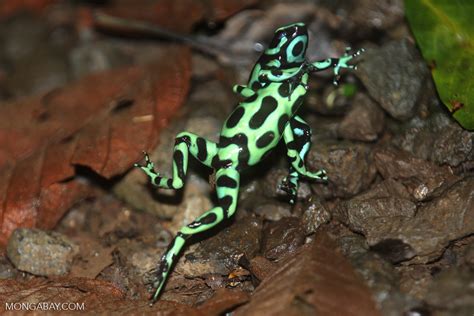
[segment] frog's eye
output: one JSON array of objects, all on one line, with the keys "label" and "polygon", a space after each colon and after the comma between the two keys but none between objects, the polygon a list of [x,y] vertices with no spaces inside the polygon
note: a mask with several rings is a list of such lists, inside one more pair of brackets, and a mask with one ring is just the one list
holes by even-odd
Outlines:
[{"label": "frog's eye", "polygon": [[283,32],[277,35],[277,39],[280,40],[286,37],[286,34]]},{"label": "frog's eye", "polygon": [[291,63],[294,62],[301,62],[304,60],[304,56],[306,51],[307,43],[307,36],[303,35],[300,35],[293,39],[286,49],[286,53],[287,61]]}]

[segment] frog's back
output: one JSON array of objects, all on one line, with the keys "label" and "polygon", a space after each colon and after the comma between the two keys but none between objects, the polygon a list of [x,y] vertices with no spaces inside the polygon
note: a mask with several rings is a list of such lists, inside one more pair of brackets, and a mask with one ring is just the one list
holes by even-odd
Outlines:
[{"label": "frog's back", "polygon": [[240,103],[238,105],[226,120],[221,131],[218,147],[219,151],[218,156],[220,161],[226,161],[220,165],[225,166],[231,165],[240,170],[258,163],[277,145],[282,136],[284,128],[294,113],[301,103],[303,95],[307,91],[302,87],[298,87],[292,94],[290,98],[285,91],[290,91],[287,81],[283,83],[272,83],[271,87],[261,89],[251,97],[247,98]]}]

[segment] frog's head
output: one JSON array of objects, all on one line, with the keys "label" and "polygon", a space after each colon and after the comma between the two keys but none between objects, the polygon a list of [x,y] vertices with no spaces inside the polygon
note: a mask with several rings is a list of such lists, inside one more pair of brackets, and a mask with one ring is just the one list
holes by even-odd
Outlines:
[{"label": "frog's head", "polygon": [[282,64],[302,63],[304,61],[308,40],[308,35],[306,27],[304,23],[295,23],[281,27],[276,30],[273,38],[268,48],[265,53],[267,55],[276,55],[276,56]]}]

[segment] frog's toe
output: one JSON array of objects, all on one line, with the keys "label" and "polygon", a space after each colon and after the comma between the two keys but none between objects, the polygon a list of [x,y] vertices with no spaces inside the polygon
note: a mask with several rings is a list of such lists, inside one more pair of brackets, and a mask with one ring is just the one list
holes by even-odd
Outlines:
[{"label": "frog's toe", "polygon": [[363,48],[362,48],[358,50],[354,53],[351,55],[354,57],[361,55],[364,51],[365,53],[365,49]]},{"label": "frog's toe", "polygon": [[152,163],[148,154],[146,151],[143,151],[144,158],[145,162],[145,164],[143,165],[139,163],[135,163],[134,166],[135,167],[141,168],[143,167],[150,168],[150,165],[152,169],[154,167],[153,163]]},{"label": "frog's toe", "polygon": [[321,169],[318,171],[319,175],[319,180],[324,183],[328,183],[328,177],[326,171],[323,169]]},{"label": "frog's toe", "polygon": [[297,199],[297,189],[296,184],[295,184],[287,179],[288,178],[284,178],[281,182],[278,187],[278,189],[283,191],[288,195],[289,203],[294,205]]}]

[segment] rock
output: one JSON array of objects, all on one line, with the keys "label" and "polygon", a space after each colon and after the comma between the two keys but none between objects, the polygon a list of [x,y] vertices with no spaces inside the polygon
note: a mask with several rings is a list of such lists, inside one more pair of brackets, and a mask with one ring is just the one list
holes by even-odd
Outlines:
[{"label": "rock", "polygon": [[424,300],[426,295],[428,292],[433,279],[432,271],[428,266],[418,265],[412,265],[408,266],[401,266],[397,269],[400,276],[400,287],[401,291],[419,300]]},{"label": "rock", "polygon": [[[44,93],[58,87],[62,86],[68,82],[70,78],[68,61],[66,56],[68,48],[71,44],[69,41],[75,36],[64,36],[65,42],[58,41],[58,37],[54,35],[55,30],[46,20],[26,14],[22,14],[13,17],[2,24],[0,27],[2,47],[0,49],[0,55],[3,55],[10,66],[8,70],[4,84],[7,94],[12,97],[18,97],[27,95]],[[64,28],[61,32],[70,32]]]},{"label": "rock", "polygon": [[373,199],[394,197],[406,200],[417,201],[413,197],[407,190],[405,186],[400,182],[392,178],[388,178],[383,180],[380,182],[374,184],[369,190],[362,193],[355,197],[356,199],[365,200]]},{"label": "rock", "polygon": [[359,62],[359,70],[355,73],[362,81],[371,96],[393,117],[400,120],[406,120],[414,116],[417,109],[416,105],[423,91],[428,74],[428,68],[415,47],[406,40],[391,42],[378,49],[368,50],[363,56],[363,62]]},{"label": "rock", "polygon": [[462,255],[462,263],[468,266],[474,266],[474,243],[472,240],[473,238],[471,238],[471,243],[466,246]]},{"label": "rock", "polygon": [[346,115],[340,124],[338,130],[338,134],[343,138],[351,140],[368,141],[375,141],[384,128],[384,112],[369,98],[363,94],[357,94],[353,101],[353,104],[351,109]]},{"label": "rock", "polygon": [[[337,206],[334,216],[345,224],[352,230],[363,234],[369,239],[383,231],[387,224],[394,219],[406,218],[407,219],[414,217],[416,210],[416,205],[409,200],[390,195],[384,183],[376,185],[371,191],[361,194],[349,200],[340,202]],[[373,250],[377,252],[386,259],[392,262],[397,262],[412,258],[415,254],[411,248],[403,244],[386,239],[383,243],[379,243]]]},{"label": "rock", "polygon": [[473,161],[474,159],[474,132],[467,131],[454,122],[451,122],[451,124],[438,133],[434,133],[436,136],[433,145],[433,150],[431,151],[430,160],[439,164],[447,164],[452,166],[456,166],[468,160]]},{"label": "rock", "polygon": [[[289,175],[289,170],[284,168],[272,168],[265,176],[261,185],[263,193],[266,197],[273,199],[278,198],[288,201],[288,194],[279,188],[279,186],[284,178]],[[299,200],[305,200],[311,196],[311,191],[309,185],[305,180],[304,177],[299,177],[299,185],[297,195]]]},{"label": "rock", "polygon": [[2,52],[8,60],[16,61],[22,59],[29,54],[44,41],[47,40],[48,34],[48,27],[44,20],[29,14],[19,14],[3,22],[0,26],[0,31],[2,38]]},{"label": "rock", "polygon": [[300,219],[293,217],[286,217],[278,221],[270,223],[265,228],[263,232],[262,248],[262,252],[267,259],[273,260],[280,259],[287,255],[295,252],[298,247],[304,244],[305,238],[305,231]]},{"label": "rock", "polygon": [[[474,160],[474,133],[464,129],[444,112],[440,112],[431,114],[425,121],[419,118],[415,118],[403,126],[403,132],[397,134],[393,142],[400,148],[411,153],[419,158],[431,161],[438,164],[446,164],[452,166],[457,166],[464,162]],[[438,104],[439,108],[444,105]]]},{"label": "rock", "polygon": [[[342,221],[348,225],[353,230],[361,233],[370,238],[375,235],[384,228],[387,222],[390,222],[391,218],[410,218],[414,216],[416,209],[416,205],[410,201],[392,197],[387,198],[369,199],[368,200],[358,199],[353,199],[339,204],[339,212],[342,216]],[[390,261],[395,262],[401,261],[405,259],[410,258],[414,255],[408,248],[408,253],[396,253],[392,247],[396,246],[392,244],[390,255]]]},{"label": "rock", "polygon": [[64,52],[58,48],[45,45],[37,48],[22,60],[17,62],[14,66],[14,71],[8,77],[6,82],[7,90],[13,97],[19,97],[28,95],[41,94],[63,86],[70,81],[70,77],[67,59]]},{"label": "rock", "polygon": [[374,165],[370,146],[365,144],[353,144],[346,142],[329,143],[318,143],[317,148],[311,149],[306,160],[309,170],[317,170],[323,167],[327,172],[329,182],[327,185],[313,182],[311,185],[312,190],[318,197],[325,198],[331,198],[336,197],[347,198],[353,196],[369,187],[376,175],[376,170]]},{"label": "rock", "polygon": [[74,256],[78,253],[79,249],[73,242],[66,237],[56,232],[47,232],[36,229],[19,228],[13,232],[8,242],[7,251],[8,257],[17,269],[37,275],[45,276],[60,275],[67,274],[70,269]]},{"label": "rock", "polygon": [[386,31],[392,27],[402,23],[404,14],[403,5],[403,1],[399,0],[389,1],[373,1],[367,0],[334,2],[330,0],[324,0],[317,3],[327,8],[337,16],[332,18],[337,21],[330,21],[333,23],[337,23],[338,31],[348,31],[352,33],[369,35],[366,32],[372,32],[376,30],[381,30]]},{"label": "rock", "polygon": [[206,79],[210,77],[219,70],[219,66],[215,60],[215,59],[199,54],[192,54],[192,65],[193,77],[195,77],[199,78]]},{"label": "rock", "polygon": [[288,169],[280,168],[272,168],[265,176],[261,185],[263,193],[266,197],[270,198],[283,197],[287,195],[283,190],[279,189],[279,186],[282,181],[288,174]]},{"label": "rock", "polygon": [[[399,253],[401,249],[406,258],[398,257],[405,260],[411,259],[409,263],[427,263],[439,258],[450,242],[472,234],[474,229],[474,178],[470,177],[460,181],[447,190],[440,196],[426,203],[417,209],[416,215],[412,217],[401,216],[388,218],[384,217],[367,218],[365,224],[367,235],[366,235],[369,245],[385,253]],[[378,227],[372,230],[371,227]]]},{"label": "rock", "polygon": [[0,280],[13,279],[14,279],[18,272],[11,263],[6,257],[7,256],[2,255],[1,257],[0,255]]},{"label": "rock", "polygon": [[175,212],[172,222],[168,228],[174,234],[178,232],[180,228],[194,221],[198,217],[213,207],[213,205],[210,199],[210,184],[195,175],[189,175],[187,178],[186,185],[183,191],[182,201],[178,205],[170,204],[163,204],[161,207],[162,210],[166,210],[166,213]]},{"label": "rock", "polygon": [[[212,118],[217,119],[217,125],[216,135],[208,139],[217,141],[220,130],[225,119],[228,117],[239,100],[239,97],[233,93],[224,83],[217,80],[213,80],[211,81],[207,81],[201,84],[197,85],[190,95],[188,102],[193,108],[192,114],[194,117],[207,118]],[[201,131],[202,129],[207,130],[210,126],[200,124],[202,125],[196,125],[197,128],[193,131],[201,136],[205,137]]]},{"label": "rock", "polygon": [[315,233],[318,228],[323,224],[327,223],[331,219],[331,215],[321,202],[319,199],[315,199],[303,205],[304,212],[301,220],[304,227],[305,232],[307,235]]},{"label": "rock", "polygon": [[345,84],[347,85],[342,85],[336,88],[332,85],[328,85],[324,90],[322,94],[320,90],[312,89],[308,90],[308,93],[305,102],[305,107],[319,114],[322,114],[326,116],[332,115],[333,116],[339,115],[343,115],[347,112],[350,107],[353,98],[347,95],[346,89],[350,89],[355,86],[352,84]]},{"label": "rock", "polygon": [[200,276],[204,274],[210,274],[215,273],[224,275],[229,273],[238,267],[238,260],[244,254],[246,258],[251,259],[258,253],[261,243],[261,234],[262,224],[261,220],[253,217],[248,216],[235,222],[211,237],[204,240],[193,250],[186,253],[185,260],[179,262],[176,266],[176,272],[184,275],[190,277]]},{"label": "rock", "polygon": [[238,216],[244,210],[248,209],[253,210],[260,205],[270,202],[261,197],[264,197],[263,188],[261,184],[261,180],[254,179],[250,181],[245,181],[245,180],[241,182],[241,186],[239,192],[239,201],[238,206],[239,210],[236,215]]},{"label": "rock", "polygon": [[157,268],[160,262],[161,257],[160,248],[154,248],[144,247],[143,245],[139,245],[139,247],[135,247],[129,251],[130,256],[128,256],[123,252],[123,248],[121,248],[122,251],[120,252],[121,258],[132,271],[138,275],[143,276],[149,272]]},{"label": "rock", "polygon": [[436,275],[433,282],[429,288],[425,299],[428,304],[435,307],[440,310],[445,312],[445,315],[472,315],[472,311],[474,310],[474,269],[467,267],[453,267]]},{"label": "rock", "polygon": [[291,206],[287,203],[279,203],[270,201],[270,202],[259,205],[254,208],[253,212],[259,216],[266,220],[274,221],[278,221],[283,218],[291,216]]},{"label": "rock", "polygon": [[376,302],[383,315],[387,315],[394,316],[403,315],[412,309],[422,304],[414,299],[401,292],[398,283],[398,276],[393,266],[369,250],[368,246],[363,237],[355,235],[346,235],[339,238],[338,242],[345,256],[350,260],[352,265],[358,273],[362,276],[366,283],[370,288],[373,294],[373,298]]},{"label": "rock", "polygon": [[376,167],[384,179],[395,179],[402,183],[413,198],[418,201],[423,201],[438,196],[448,187],[459,178],[454,176],[450,168],[446,166],[440,167],[430,162],[416,158],[406,152],[396,150],[392,148],[382,148],[375,151],[374,156]]}]

